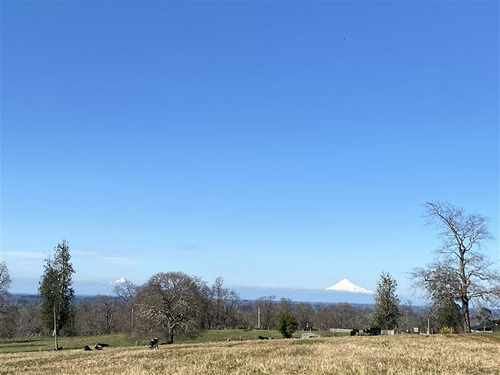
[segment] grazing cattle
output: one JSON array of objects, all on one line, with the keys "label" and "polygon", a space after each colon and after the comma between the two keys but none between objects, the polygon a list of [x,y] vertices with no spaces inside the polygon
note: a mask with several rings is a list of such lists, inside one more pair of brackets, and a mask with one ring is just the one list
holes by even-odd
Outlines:
[{"label": "grazing cattle", "polygon": [[85,345],[83,349],[85,350],[83,351],[91,351],[92,349],[87,345]]},{"label": "grazing cattle", "polygon": [[260,335],[258,337],[259,340],[269,340],[269,337],[265,337]]},{"label": "grazing cattle", "polygon": [[103,343],[98,343],[97,345],[101,346],[103,349],[105,347],[109,347],[109,344]]},{"label": "grazing cattle", "polygon": [[94,346],[94,349],[97,350],[101,350],[104,348],[100,345],[98,344]]},{"label": "grazing cattle", "polygon": [[58,347],[53,349],[54,351],[58,351],[63,350],[63,347]]},{"label": "grazing cattle", "polygon": [[350,336],[354,336],[359,334],[359,330],[357,329],[355,329],[350,332]]},{"label": "grazing cattle", "polygon": [[150,340],[150,349],[158,349],[158,339],[156,338],[154,338]]}]

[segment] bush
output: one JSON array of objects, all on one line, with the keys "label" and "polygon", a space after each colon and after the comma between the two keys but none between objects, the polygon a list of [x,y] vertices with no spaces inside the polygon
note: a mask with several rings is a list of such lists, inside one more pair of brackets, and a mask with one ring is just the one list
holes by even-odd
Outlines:
[{"label": "bush", "polygon": [[451,327],[446,326],[442,327],[439,331],[440,334],[452,334],[454,333],[454,329]]},{"label": "bush", "polygon": [[284,338],[291,338],[293,334],[297,329],[297,323],[295,318],[289,313],[285,311],[280,311],[277,318],[276,326],[277,330],[281,333]]}]

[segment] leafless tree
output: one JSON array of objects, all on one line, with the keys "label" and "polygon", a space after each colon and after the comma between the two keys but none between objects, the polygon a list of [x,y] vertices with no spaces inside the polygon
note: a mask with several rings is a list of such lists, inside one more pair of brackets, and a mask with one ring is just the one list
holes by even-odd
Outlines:
[{"label": "leafless tree", "polygon": [[316,313],[314,319],[314,325],[321,330],[327,330],[331,328],[357,329],[370,327],[369,318],[372,312],[371,309],[368,309],[360,307],[356,307],[347,303],[339,303],[341,304],[329,305],[320,308]]},{"label": "leafless tree", "polygon": [[312,325],[314,313],[312,306],[308,303],[302,302],[297,304],[294,310],[294,314],[297,320],[299,330],[311,330],[313,329]]},{"label": "leafless tree", "polygon": [[292,315],[294,315],[294,306],[292,300],[288,298],[281,298],[277,306],[277,310],[286,312]]},{"label": "leafless tree", "polygon": [[269,330],[274,328],[276,317],[276,306],[275,301],[276,297],[273,295],[269,296],[263,296],[257,299],[255,302],[257,309],[260,309],[261,322],[261,326],[260,328]]},{"label": "leafless tree", "polygon": [[41,320],[40,307],[32,303],[30,303],[20,310],[19,316],[18,327],[18,334],[27,336],[36,334],[40,334],[43,332],[43,328]]},{"label": "leafless tree", "polygon": [[400,316],[398,326],[401,332],[405,332],[409,333],[414,332],[414,328],[418,328],[419,331],[427,325],[423,323],[422,317],[418,314],[416,309],[413,306],[411,301],[407,301],[406,303],[400,305],[399,310],[400,308]]},{"label": "leafless tree", "polygon": [[222,329],[227,328],[228,322],[234,318],[238,302],[239,302],[239,297],[236,292],[224,287],[222,277],[218,277],[212,286],[209,290],[208,329]]},{"label": "leafless tree", "polygon": [[122,283],[116,284],[113,290],[114,293],[119,296],[122,304],[128,311],[129,315],[129,332],[133,331],[134,327],[135,301],[137,291],[137,287],[132,281],[126,280]]},{"label": "leafless tree", "polygon": [[97,307],[98,307],[95,301],[84,301],[78,302],[75,306],[75,323],[79,334],[84,335],[94,335],[101,334],[100,327],[100,313]]},{"label": "leafless tree", "polygon": [[18,324],[19,311],[17,306],[13,304],[9,303],[10,304],[5,304],[2,308],[2,314],[0,314],[0,337],[13,338],[15,335]]},{"label": "leafless tree", "polygon": [[5,303],[5,297],[7,297],[9,293],[8,292],[11,282],[11,280],[6,263],[1,261],[0,266],[0,337],[13,337],[16,329],[17,311],[16,307],[11,304]]},{"label": "leafless tree", "polygon": [[116,309],[116,305],[115,301],[112,297],[103,295],[99,295],[98,301],[100,306],[101,314],[102,330],[105,334],[109,334],[112,332],[114,320],[114,316]]},{"label": "leafless tree", "polygon": [[316,312],[314,322],[315,327],[325,331],[331,328],[336,328],[336,314],[334,305],[329,305],[322,307]]},{"label": "leafless tree", "polygon": [[498,272],[491,270],[491,264],[483,253],[483,243],[493,238],[488,229],[488,218],[477,214],[466,214],[464,209],[452,205],[448,203],[436,202],[427,202],[425,206],[427,211],[428,224],[437,226],[441,230],[440,235],[443,241],[442,245],[437,251],[438,260],[426,268],[416,268],[410,273],[415,281],[414,286],[425,291],[430,298],[436,293],[446,293],[461,304],[461,323],[464,332],[470,332],[470,319],[469,306],[471,300],[489,300],[499,297],[500,286],[500,276]]},{"label": "leafless tree", "polygon": [[152,276],[147,283],[138,289],[137,298],[137,304],[139,311],[138,315],[142,319],[141,325],[145,330],[153,332],[160,331],[164,333],[168,344],[173,343],[175,332],[196,330],[199,326],[201,311],[204,301],[201,291],[203,284],[198,278],[192,277],[180,272],[170,272],[168,273],[159,273]]},{"label": "leafless tree", "polygon": [[0,265],[0,303],[2,303],[4,299],[8,294],[8,292],[10,285],[12,281],[9,274],[7,266],[5,262],[1,262]]}]

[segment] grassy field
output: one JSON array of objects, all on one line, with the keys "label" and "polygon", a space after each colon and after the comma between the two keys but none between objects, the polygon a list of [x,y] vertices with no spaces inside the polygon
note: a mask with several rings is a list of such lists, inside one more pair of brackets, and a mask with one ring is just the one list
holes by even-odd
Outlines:
[{"label": "grassy field", "polygon": [[369,337],[365,336],[312,339],[237,341],[196,344],[177,344],[169,346],[160,346],[159,350],[150,350],[143,346],[107,348],[101,351],[85,352],[81,349],[72,350],[0,354],[0,374],[93,374],[180,374],[377,374],[500,374],[500,344],[499,335],[413,335]]},{"label": "grassy field", "polygon": [[[235,330],[219,330],[203,331],[189,335],[181,335],[175,337],[175,344],[218,342],[235,341],[257,340],[259,336],[268,337],[272,339],[277,339],[281,338],[281,334],[277,331],[273,330]],[[116,334],[114,335],[65,337],[59,338],[58,344],[65,349],[81,349],[86,345],[92,346],[98,343],[106,343],[113,347],[149,346],[149,338],[133,338],[123,334]],[[0,353],[32,352],[37,351],[51,351],[54,347],[54,341],[53,337],[41,337],[32,339],[25,338],[5,339],[0,341]],[[314,332],[324,337],[331,337],[331,332]],[[301,338],[301,331],[294,334],[295,338]],[[161,342],[163,337],[158,336]]]}]

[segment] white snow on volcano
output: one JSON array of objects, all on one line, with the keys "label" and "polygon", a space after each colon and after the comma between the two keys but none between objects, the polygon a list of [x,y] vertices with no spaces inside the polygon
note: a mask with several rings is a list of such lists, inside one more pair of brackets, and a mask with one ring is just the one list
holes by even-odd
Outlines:
[{"label": "white snow on volcano", "polygon": [[375,292],[366,289],[357,285],[356,285],[348,280],[348,279],[345,278],[343,279],[337,283],[325,289],[328,291],[337,291],[353,293],[371,294],[375,294]]},{"label": "white snow on volcano", "polygon": [[119,279],[114,281],[114,283],[125,283],[126,281],[127,280],[123,277],[122,277]]}]

